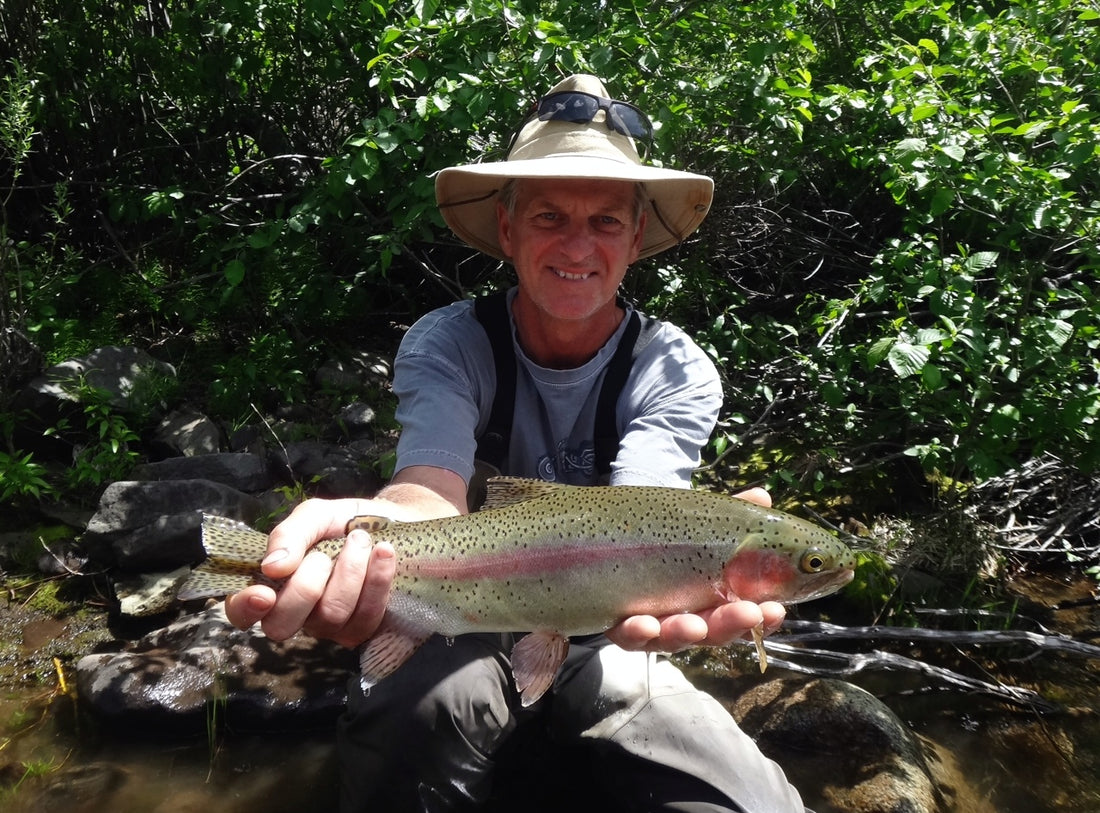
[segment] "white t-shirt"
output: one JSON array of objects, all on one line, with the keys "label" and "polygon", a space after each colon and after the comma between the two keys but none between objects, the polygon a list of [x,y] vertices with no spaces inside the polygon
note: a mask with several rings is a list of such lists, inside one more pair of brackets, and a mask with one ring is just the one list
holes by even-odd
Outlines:
[{"label": "white t-shirt", "polygon": [[[473,301],[466,300],[432,311],[416,322],[403,339],[394,364],[394,390],[399,399],[396,417],[403,427],[397,450],[396,470],[415,465],[429,465],[451,470],[469,482],[474,470],[476,439],[486,429],[495,393],[495,366],[489,339],[474,312]],[[723,398],[717,370],[703,351],[680,329],[663,321],[650,341],[637,355],[616,406],[616,425],[621,443],[611,469],[610,484],[688,487],[701,450],[714,427]],[[563,370],[541,367],[528,358],[516,341],[512,322],[513,345],[517,360],[515,406],[511,439],[502,473],[578,485],[596,485],[594,442],[595,411],[606,370],[629,321],[624,317],[617,331],[592,359],[581,367]],[[508,292],[509,318],[516,291]]]}]

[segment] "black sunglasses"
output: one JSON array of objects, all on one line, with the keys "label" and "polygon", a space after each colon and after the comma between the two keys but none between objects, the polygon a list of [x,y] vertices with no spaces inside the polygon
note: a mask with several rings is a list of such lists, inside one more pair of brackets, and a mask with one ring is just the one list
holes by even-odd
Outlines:
[{"label": "black sunglasses", "polygon": [[543,97],[535,103],[513,134],[507,152],[510,153],[519,132],[527,122],[536,117],[542,121],[564,121],[572,123],[590,123],[599,111],[603,110],[608,128],[633,139],[644,146],[642,161],[647,158],[653,139],[653,128],[650,119],[637,107],[627,102],[605,98],[579,91],[563,91]]}]

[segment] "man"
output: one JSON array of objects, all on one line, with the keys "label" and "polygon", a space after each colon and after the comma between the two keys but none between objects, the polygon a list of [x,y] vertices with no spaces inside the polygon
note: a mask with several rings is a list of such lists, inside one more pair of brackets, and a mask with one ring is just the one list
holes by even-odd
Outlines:
[{"label": "man", "polygon": [[[341,725],[342,809],[351,810],[444,810],[478,805],[491,795],[494,762],[518,732],[583,755],[599,769],[586,779],[621,809],[658,810],[804,811],[798,795],[713,698],[695,690],[668,661],[645,654],[727,643],[761,624],[773,631],[783,620],[782,605],[736,602],[699,614],[627,618],[605,635],[574,642],[552,690],[530,709],[521,709],[508,669],[512,635],[467,635],[450,642],[434,637],[395,673],[364,694],[352,680],[348,711]],[[680,242],[698,227],[711,202],[710,178],[644,165],[635,146],[652,135],[647,117],[631,105],[610,99],[598,78],[574,75],[553,88],[518,132],[506,161],[445,169],[436,178],[437,201],[454,233],[478,249],[513,263],[519,281],[507,299],[516,369],[514,423],[500,468],[506,473],[588,485],[599,483],[594,426],[602,381],[632,313],[615,295],[631,263]],[[370,637],[380,622],[394,568],[394,551],[355,530],[335,563],[307,548],[322,538],[340,535],[351,516],[372,513],[409,521],[466,513],[479,436],[486,430],[496,393],[493,347],[470,302],[460,302],[427,315],[408,331],[395,361],[394,386],[402,428],[394,480],[371,500],[306,501],[272,533],[264,569],[272,577],[290,577],[280,594],[259,585],[227,599],[228,617],[241,628],[260,620],[267,635],[280,640],[300,630],[354,647]],[[690,487],[691,474],[716,420],[722,397],[717,374],[707,357],[683,332],[662,322],[636,354],[614,412],[618,441],[606,478],[612,484]],[[766,503],[766,492],[744,495]]]}]

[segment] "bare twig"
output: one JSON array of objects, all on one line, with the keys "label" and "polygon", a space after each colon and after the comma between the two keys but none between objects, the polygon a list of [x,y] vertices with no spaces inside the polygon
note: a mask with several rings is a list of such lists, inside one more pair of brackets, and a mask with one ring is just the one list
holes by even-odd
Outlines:
[{"label": "bare twig", "polygon": [[792,633],[782,637],[785,642],[802,643],[844,639],[920,641],[946,645],[983,646],[1026,645],[1042,651],[1058,651],[1090,659],[1100,659],[1100,646],[1085,643],[1061,634],[1047,631],[1039,633],[1022,630],[950,630],[885,626],[881,625],[848,627],[822,622],[791,620],[785,626]]},{"label": "bare twig", "polygon": [[972,678],[947,669],[893,653],[876,650],[866,653],[846,653],[804,648],[768,639],[765,644],[770,665],[798,673],[847,677],[866,671],[899,671],[919,674],[932,679],[951,689],[990,696],[1002,701],[1044,712],[1057,711],[1059,707],[1032,690]]}]

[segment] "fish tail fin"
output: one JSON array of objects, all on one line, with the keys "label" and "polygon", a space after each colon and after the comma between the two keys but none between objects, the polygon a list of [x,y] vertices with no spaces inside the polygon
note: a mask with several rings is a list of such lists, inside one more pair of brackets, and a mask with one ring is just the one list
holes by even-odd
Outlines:
[{"label": "fish tail fin", "polygon": [[203,598],[220,598],[239,591],[257,581],[245,574],[228,574],[220,572],[204,563],[193,570],[177,593],[177,598],[182,601],[186,601]]},{"label": "fish tail fin", "polygon": [[202,533],[202,543],[208,559],[227,562],[237,562],[254,568],[266,553],[268,536],[239,521],[215,515],[203,514],[201,529]]},{"label": "fish tail fin", "polygon": [[218,516],[204,514],[202,522],[202,543],[208,558],[193,570],[178,592],[177,597],[182,600],[224,596],[240,590],[257,581],[263,581],[258,564],[266,553],[267,536],[238,521]]}]

